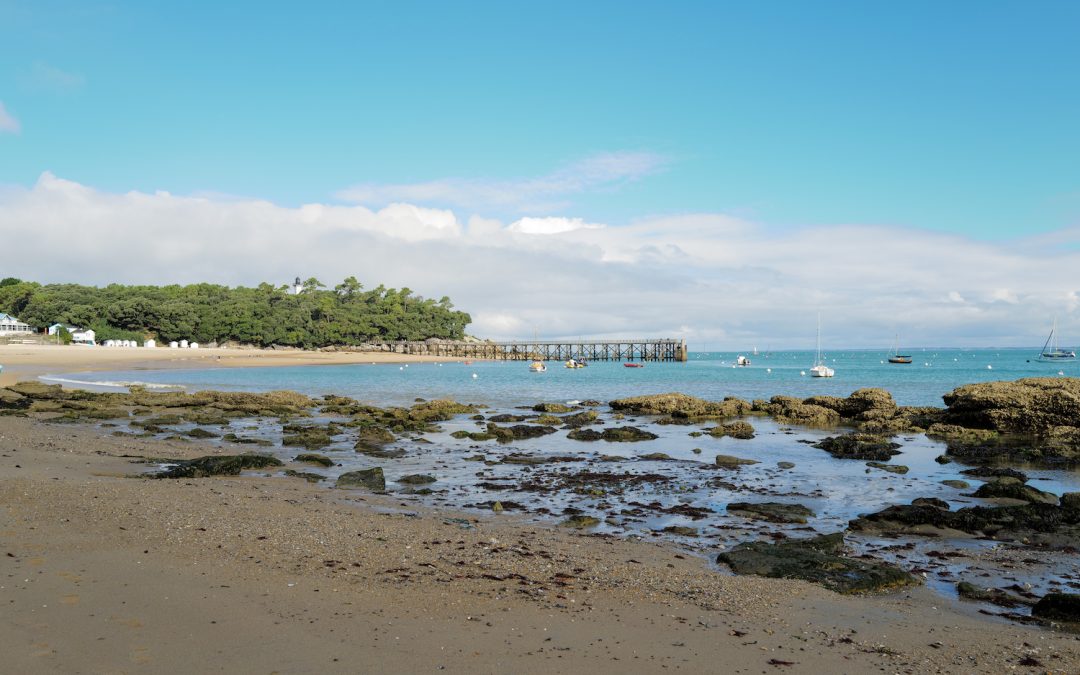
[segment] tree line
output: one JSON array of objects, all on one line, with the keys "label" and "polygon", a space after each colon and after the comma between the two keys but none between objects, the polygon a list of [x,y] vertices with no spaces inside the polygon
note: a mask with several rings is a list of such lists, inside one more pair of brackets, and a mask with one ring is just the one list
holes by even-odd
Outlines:
[{"label": "tree line", "polygon": [[98,340],[155,338],[162,341],[233,342],[264,347],[275,345],[309,348],[399,340],[462,339],[471,316],[455,309],[446,296],[437,301],[416,295],[409,289],[376,288],[368,291],[352,276],[330,289],[313,277],[304,282],[302,293],[293,294],[288,287],[262,283],[255,287],[231,287],[209,284],[154,286],[132,286],[113,284],[103,287],[68,284],[41,284],[8,277],[0,282],[0,309],[39,329],[58,323],[94,329]]}]

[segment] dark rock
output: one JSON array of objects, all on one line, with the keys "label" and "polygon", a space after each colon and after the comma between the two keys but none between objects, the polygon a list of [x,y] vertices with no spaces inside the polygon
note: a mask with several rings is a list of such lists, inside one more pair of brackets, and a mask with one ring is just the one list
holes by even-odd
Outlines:
[{"label": "dark rock", "polygon": [[980,587],[965,581],[961,581],[956,586],[959,597],[970,600],[984,602],[1008,608],[1031,605],[1031,601],[1001,589]]},{"label": "dark rock", "polygon": [[1057,505],[1059,500],[1057,496],[1025,484],[1018,479],[1005,477],[996,479],[982,485],[972,496],[980,498],[1003,498],[1014,499],[1034,503],[1044,503]]},{"label": "dark rock", "polygon": [[750,406],[747,402],[733,398],[728,398],[721,402],[713,402],[678,393],[667,394],[649,395],[615,400],[608,403],[612,409],[623,413],[645,415],[668,415],[673,418],[689,421],[698,421],[736,417],[750,413]]},{"label": "dark rock", "polygon": [[756,411],[763,412],[784,423],[818,427],[834,426],[840,422],[840,414],[835,410],[820,405],[805,403],[801,400],[790,396],[775,396],[766,403],[760,402],[760,408],[756,401],[754,408]]},{"label": "dark rock", "polygon": [[589,410],[566,416],[559,418],[562,424],[569,428],[579,428],[591,424],[597,420],[598,416],[596,412]]},{"label": "dark rock", "polygon": [[878,592],[914,585],[918,582],[912,575],[891,564],[856,560],[842,556],[843,546],[843,533],[836,533],[807,539],[783,541],[775,544],[760,542],[745,543],[719,555],[718,562],[725,563],[737,574],[750,574],[772,578],[801,579],[819,584],[836,592],[846,594]]},{"label": "dark rock", "polygon": [[639,456],[638,459],[644,461],[675,461],[672,457],[665,453],[660,452],[656,452]]},{"label": "dark rock", "polygon": [[918,506],[924,505],[926,506],[930,506],[948,511],[951,507],[947,501],[937,498],[927,497],[913,499],[912,504]]},{"label": "dark rock", "polygon": [[577,529],[584,529],[594,527],[600,524],[601,521],[597,518],[592,516],[581,514],[577,514],[569,517],[560,523],[559,526]]},{"label": "dark rock", "polygon": [[226,456],[206,456],[189,460],[181,460],[176,462],[174,466],[151,475],[151,477],[163,479],[190,478],[196,478],[220,475],[239,475],[242,470],[263,468],[282,465],[281,461],[273,457],[262,455],[228,455]]},{"label": "dark rock", "polygon": [[395,448],[384,448],[358,449],[357,452],[364,455],[380,459],[395,459],[403,457],[406,455],[405,449],[399,447]]},{"label": "dark rock", "polygon": [[1022,482],[1027,482],[1028,476],[1024,473],[1015,469],[1004,467],[996,467],[983,466],[964,470],[959,473],[981,479],[991,479],[1007,477],[1016,479]]},{"label": "dark rock", "polygon": [[505,413],[491,416],[488,419],[489,422],[502,424],[511,423],[517,423],[522,422],[529,418],[525,416]]},{"label": "dark rock", "polygon": [[1063,507],[1044,503],[1027,504],[996,507],[977,506],[948,511],[928,505],[891,506],[876,513],[864,515],[848,523],[851,530],[887,534],[909,534],[929,536],[961,536],[965,534],[1007,541],[1022,541],[1032,545],[1053,548],[1073,547],[1080,537],[1080,509]]},{"label": "dark rock", "polygon": [[555,403],[541,403],[533,406],[532,410],[536,412],[545,413],[552,413],[556,414],[569,413],[573,411],[572,407],[563,404]]},{"label": "dark rock", "polygon": [[294,459],[294,461],[312,463],[327,467],[333,466],[334,462],[325,455],[313,453],[298,454]]},{"label": "dark rock", "polygon": [[366,454],[372,450],[377,450],[390,443],[394,442],[395,438],[394,434],[387,429],[373,426],[369,426],[361,429],[356,443],[353,449]]},{"label": "dark rock", "polygon": [[865,464],[869,467],[886,471],[891,473],[903,475],[908,473],[909,467],[902,465],[895,465],[887,464],[880,462],[872,461]]},{"label": "dark rock", "polygon": [[958,489],[967,489],[971,486],[968,482],[961,480],[951,480],[942,480],[941,484]]},{"label": "dark rock", "polygon": [[757,460],[740,458],[730,455],[717,454],[715,458],[715,465],[724,468],[738,468],[742,466],[751,465],[761,463]]},{"label": "dark rock", "polygon": [[381,467],[375,467],[370,469],[354,471],[345,473],[339,476],[336,483],[336,487],[341,488],[349,488],[353,487],[364,488],[374,491],[385,491],[385,478]]},{"label": "dark rock", "polygon": [[453,438],[460,439],[467,439],[480,442],[490,440],[497,438],[495,434],[484,432],[471,432],[463,430],[458,430],[450,434]]},{"label": "dark rock", "polygon": [[610,442],[634,442],[650,440],[658,438],[657,434],[632,426],[624,427],[607,427],[601,432],[591,429],[576,429],[570,432],[567,437],[571,439],[585,441],[602,440]]},{"label": "dark rock", "polygon": [[494,424],[488,424],[487,429],[489,434],[493,434],[500,443],[507,443],[517,440],[523,440],[542,437],[556,432],[555,428],[550,426],[528,425],[521,424],[505,427],[501,427]]},{"label": "dark rock", "polygon": [[409,485],[420,485],[433,483],[437,480],[435,477],[428,474],[411,474],[400,477],[396,482]]},{"label": "dark rock", "polygon": [[1060,500],[1060,504],[1063,508],[1076,509],[1080,509],[1080,492],[1066,492],[1061,495]]},{"label": "dark rock", "polygon": [[940,464],[945,465],[952,463],[952,459],[946,455],[940,455],[935,458],[935,462]]},{"label": "dark rock", "polygon": [[672,525],[663,528],[661,531],[665,533],[689,537],[699,537],[699,531],[695,528],[686,526]]},{"label": "dark rock", "polygon": [[816,515],[812,510],[800,504],[789,504],[773,502],[754,503],[742,502],[734,502],[727,505],[727,509],[729,513],[752,519],[778,523],[796,523],[805,524],[808,518]]},{"label": "dark rock", "polygon": [[747,422],[742,420],[714,427],[706,430],[706,433],[714,437],[722,437],[727,436],[738,439],[750,439],[754,438],[754,427]]},{"label": "dark rock", "polygon": [[796,464],[788,461],[777,461],[777,467],[781,469],[787,470],[795,468]]},{"label": "dark rock", "polygon": [[219,435],[201,428],[196,427],[184,433],[191,438],[202,439],[217,438]]},{"label": "dark rock", "polygon": [[311,483],[319,482],[325,479],[327,477],[311,472],[301,472],[293,470],[287,470],[283,472],[287,476],[292,477],[301,478]]},{"label": "dark rock", "polygon": [[1049,593],[1038,601],[1032,609],[1032,615],[1037,617],[1056,621],[1075,622],[1080,622],[1080,594],[1064,593]]},{"label": "dark rock", "polygon": [[892,456],[899,454],[899,444],[880,436],[862,433],[852,433],[841,436],[833,437],[827,437],[812,446],[826,451],[834,457],[842,459],[850,459],[884,461],[890,460]]},{"label": "dark rock", "polygon": [[264,446],[268,447],[273,446],[273,442],[267,439],[239,436],[237,434],[229,432],[223,435],[221,440],[228,442],[240,444],[246,444]]}]

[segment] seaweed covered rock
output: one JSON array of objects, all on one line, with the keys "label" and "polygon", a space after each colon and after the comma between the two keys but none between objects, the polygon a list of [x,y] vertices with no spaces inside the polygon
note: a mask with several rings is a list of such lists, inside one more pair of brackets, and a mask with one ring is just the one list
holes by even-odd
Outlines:
[{"label": "seaweed covered rock", "polygon": [[624,427],[607,427],[601,432],[591,429],[575,429],[566,436],[572,440],[587,441],[603,440],[610,442],[634,442],[652,440],[658,438],[657,434],[632,426]]},{"label": "seaweed covered rock", "polygon": [[408,474],[397,479],[397,482],[408,485],[421,485],[433,483],[437,480],[435,477],[428,474]]},{"label": "seaweed covered rock", "polygon": [[943,397],[946,407],[945,422],[967,428],[992,430],[1004,433],[1041,434],[1057,427],[1076,427],[1080,422],[1080,379],[1074,378],[1049,377],[1045,378],[1025,378],[1010,382],[1002,381],[971,384],[959,387]]},{"label": "seaweed covered rock", "polygon": [[370,469],[354,471],[345,473],[339,476],[336,482],[336,487],[341,488],[363,488],[374,491],[385,491],[385,478],[381,467],[375,467]]},{"label": "seaweed covered rock", "polygon": [[1016,479],[1021,482],[1025,482],[1029,479],[1026,474],[1018,470],[1006,467],[998,467],[983,466],[960,471],[961,474],[977,478],[981,480],[992,480],[998,478],[1007,477]]},{"label": "seaweed covered rock", "polygon": [[0,388],[0,409],[5,410],[24,410],[29,408],[34,400],[12,389],[4,388]]},{"label": "seaweed covered rock", "polygon": [[783,423],[804,425],[802,426],[823,427],[834,426],[841,421],[841,416],[837,411],[821,405],[806,403],[797,398],[789,396],[774,396],[767,402],[755,401],[754,411],[765,413]]},{"label": "seaweed covered rock", "polygon": [[627,414],[646,415],[666,415],[678,420],[693,421],[728,418],[746,415],[752,409],[748,402],[735,398],[726,398],[720,402],[709,401],[679,393],[667,393],[665,394],[647,395],[614,400],[608,403],[613,410]]},{"label": "seaweed covered rock", "polygon": [[896,465],[875,461],[871,461],[866,464],[867,467],[877,469],[896,474],[901,475],[907,474],[909,471],[909,467],[902,465]]},{"label": "seaweed covered rock", "polygon": [[560,523],[559,526],[575,529],[584,529],[594,527],[600,524],[601,521],[597,518],[592,516],[581,514],[577,514],[569,517]]},{"label": "seaweed covered rock", "polygon": [[579,428],[591,424],[597,420],[598,414],[594,411],[588,410],[558,418],[565,427],[572,428]]},{"label": "seaweed covered rock", "polygon": [[365,452],[379,449],[395,440],[395,435],[385,428],[372,426],[362,427],[359,433],[358,439],[353,448],[360,452]]},{"label": "seaweed covered rock", "polygon": [[748,574],[773,578],[800,579],[819,584],[838,593],[851,594],[880,592],[910,586],[918,583],[915,577],[894,565],[882,562],[868,562],[842,556],[844,545],[842,532],[807,539],[789,540],[774,544],[763,542],[745,543],[719,555],[718,562],[726,564],[737,574]]},{"label": "seaweed covered rock", "polygon": [[487,426],[487,432],[495,437],[496,440],[501,443],[507,443],[516,440],[523,440],[537,438],[554,433],[557,431],[554,427],[542,425],[528,425],[522,424],[503,427],[489,423]]},{"label": "seaweed covered rock", "polygon": [[324,455],[315,453],[302,453],[293,458],[295,462],[303,462],[317,464],[326,467],[333,466],[333,461],[328,457]]},{"label": "seaweed covered rock", "polygon": [[497,438],[495,434],[488,432],[471,432],[464,430],[459,430],[451,433],[451,437],[458,439],[467,439],[479,442],[490,440]]},{"label": "seaweed covered rock", "polygon": [[1032,615],[1041,618],[1057,621],[1080,622],[1080,594],[1066,593],[1049,593],[1038,601],[1032,609]]},{"label": "seaweed covered rock", "polygon": [[742,420],[734,422],[720,425],[706,430],[706,433],[714,437],[729,437],[746,440],[754,438],[754,427],[747,422]]},{"label": "seaweed covered rock", "polygon": [[1026,484],[1016,478],[1004,477],[995,479],[980,486],[972,496],[980,498],[1002,498],[1013,499],[1031,503],[1043,503],[1057,505],[1059,501],[1057,496],[1051,493],[1042,491]]},{"label": "seaweed covered rock", "polygon": [[730,455],[718,454],[715,458],[715,466],[723,468],[738,468],[742,466],[754,465],[760,463],[758,460],[748,459],[738,457]]},{"label": "seaweed covered rock", "polygon": [[541,403],[533,406],[532,410],[536,412],[554,414],[572,413],[573,408],[564,404],[556,403]]},{"label": "seaweed covered rock", "polygon": [[154,473],[150,477],[162,479],[196,478],[220,475],[239,475],[242,470],[281,466],[283,462],[271,456],[252,454],[244,455],[206,456],[188,460],[181,460],[165,470]]},{"label": "seaweed covered rock", "polygon": [[956,587],[958,596],[965,599],[993,604],[999,606],[1009,608],[1032,605],[1032,601],[1005,590],[996,588],[987,588],[964,581],[959,581]]},{"label": "seaweed covered rock", "polygon": [[850,530],[890,535],[959,536],[980,536],[1005,541],[1018,541],[1050,548],[1065,548],[1073,546],[1080,538],[1080,509],[1044,503],[1029,504],[994,507],[977,506],[951,511],[925,504],[891,506],[878,512],[864,515],[849,522]]},{"label": "seaweed covered rock", "polygon": [[876,435],[856,432],[835,437],[827,437],[812,446],[824,450],[834,457],[841,459],[850,459],[884,461],[890,460],[892,456],[899,454],[900,444],[891,441],[887,438]]},{"label": "seaweed covered rock", "polygon": [[774,502],[751,503],[747,502],[732,502],[726,507],[729,513],[747,518],[777,523],[796,523],[803,524],[807,523],[808,518],[816,515],[812,510],[802,504],[789,504]]},{"label": "seaweed covered rock", "polygon": [[283,474],[289,477],[300,478],[305,480],[310,483],[316,483],[325,479],[325,476],[311,472],[304,472],[293,470],[286,470]]}]

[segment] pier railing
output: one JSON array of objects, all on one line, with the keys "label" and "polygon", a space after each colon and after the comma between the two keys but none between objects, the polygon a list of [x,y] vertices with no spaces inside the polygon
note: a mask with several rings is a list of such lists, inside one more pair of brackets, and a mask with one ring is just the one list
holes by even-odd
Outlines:
[{"label": "pier railing", "polygon": [[560,341],[530,340],[491,342],[475,342],[435,340],[393,343],[390,348],[396,353],[465,358],[504,360],[547,360],[562,361],[570,359],[593,361],[664,361],[685,362],[687,358],[686,340],[663,338],[640,338],[633,339]]}]

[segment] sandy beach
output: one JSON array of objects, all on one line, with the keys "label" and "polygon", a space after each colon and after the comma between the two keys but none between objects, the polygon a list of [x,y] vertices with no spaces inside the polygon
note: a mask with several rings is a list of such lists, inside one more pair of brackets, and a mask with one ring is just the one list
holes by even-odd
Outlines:
[{"label": "sandy beach", "polygon": [[363,363],[396,363],[448,361],[457,360],[452,358],[397,354],[382,352],[315,351],[287,349],[279,350],[244,348],[158,349],[89,347],[85,346],[0,344],[0,365],[4,366],[0,378],[0,386],[49,374],[120,370],[157,370],[175,368],[259,367],[314,365],[337,365]]},{"label": "sandy beach", "polygon": [[50,424],[30,419],[0,416],[0,541],[2,565],[0,649],[11,672],[483,672],[839,672],[1076,672],[1080,665],[1080,642],[1073,635],[988,620],[923,588],[881,597],[847,597],[801,582],[728,576],[672,545],[572,533],[506,516],[437,512],[390,497],[312,486],[300,480],[259,476],[154,481],[124,477],[144,469],[133,457],[191,457],[223,450],[192,443],[112,437],[90,426]]}]

